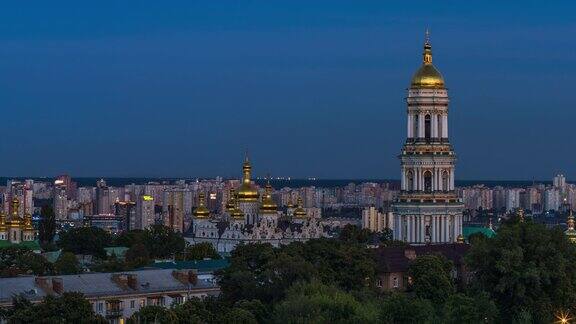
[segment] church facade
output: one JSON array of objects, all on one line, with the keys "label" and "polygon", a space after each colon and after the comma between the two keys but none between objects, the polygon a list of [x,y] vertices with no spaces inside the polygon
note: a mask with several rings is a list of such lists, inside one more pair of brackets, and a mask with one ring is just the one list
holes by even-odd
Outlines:
[{"label": "church facade", "polygon": [[191,243],[210,242],[218,252],[231,252],[238,244],[259,243],[269,243],[274,246],[326,236],[325,231],[320,218],[311,216],[302,206],[302,201],[299,197],[297,206],[288,206],[287,213],[281,212],[272,198],[273,187],[268,183],[261,193],[252,182],[251,178],[252,168],[250,162],[246,157],[242,167],[243,173],[242,181],[238,189],[232,188],[230,192],[229,199],[224,210],[218,214],[213,214],[206,208],[205,195],[201,192],[198,197],[198,207],[193,211],[192,237],[186,239]]},{"label": "church facade", "polygon": [[17,198],[13,198],[10,210],[12,210],[7,218],[3,211],[0,211],[0,247],[4,247],[13,246],[13,245],[27,247],[36,252],[40,252],[40,247],[38,243],[35,239],[36,231],[33,226],[31,214],[25,211],[23,217],[20,216],[19,206],[20,204]]},{"label": "church facade", "polygon": [[394,221],[393,230],[394,239],[413,244],[443,244],[463,241],[462,230],[462,219],[463,204],[456,194],[454,185],[456,156],[449,140],[448,125],[448,112],[449,96],[442,76],[432,63],[432,48],[427,32],[422,65],[414,75],[411,81],[407,98],[407,137],[399,157],[401,164],[401,191],[393,206]]}]

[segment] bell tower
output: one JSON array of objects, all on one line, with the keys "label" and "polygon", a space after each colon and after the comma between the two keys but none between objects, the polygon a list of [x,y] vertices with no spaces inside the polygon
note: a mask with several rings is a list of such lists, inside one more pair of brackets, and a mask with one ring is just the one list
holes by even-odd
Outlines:
[{"label": "bell tower", "polygon": [[454,175],[456,156],[450,143],[448,133],[448,108],[449,98],[443,77],[432,63],[432,46],[427,32],[424,47],[422,64],[411,80],[407,98],[407,137],[399,158],[401,162],[401,192],[393,207],[394,219],[393,238],[413,244],[440,244],[457,242],[462,233],[462,213],[463,207],[454,190]]}]

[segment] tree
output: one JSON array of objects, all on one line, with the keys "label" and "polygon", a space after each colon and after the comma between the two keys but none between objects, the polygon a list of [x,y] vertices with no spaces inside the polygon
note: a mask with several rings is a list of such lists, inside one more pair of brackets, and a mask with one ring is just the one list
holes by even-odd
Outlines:
[{"label": "tree", "polygon": [[207,242],[203,242],[192,245],[186,247],[183,254],[183,260],[193,260],[214,259],[219,259],[221,258],[217,251],[216,251],[211,243]]},{"label": "tree", "polygon": [[177,323],[178,319],[174,311],[161,306],[146,306],[141,308],[138,312],[136,312],[128,319],[128,323]]},{"label": "tree", "polygon": [[71,252],[75,254],[88,254],[100,257],[105,257],[106,254],[104,248],[110,246],[112,241],[112,237],[109,233],[102,229],[94,227],[82,227],[68,230],[60,233],[58,244],[64,251]]},{"label": "tree", "polygon": [[150,263],[149,254],[146,247],[143,243],[137,243],[131,247],[126,251],[125,258],[126,261],[131,268],[137,268],[146,266]]},{"label": "tree", "polygon": [[373,233],[368,229],[361,229],[355,225],[347,224],[342,228],[340,232],[339,239],[346,242],[365,243],[369,242],[373,235]]},{"label": "tree", "polygon": [[107,323],[104,319],[95,314],[90,303],[85,299],[83,294],[74,292],[64,292],[61,297],[48,296],[40,303],[36,305],[15,300],[15,305],[8,317],[8,321],[12,323]]},{"label": "tree", "polygon": [[442,322],[447,323],[452,323],[456,324],[463,323],[490,323],[495,322],[498,317],[498,310],[493,301],[489,299],[488,295],[484,293],[480,293],[474,297],[470,297],[463,294],[455,294],[449,297],[443,307],[443,318]]},{"label": "tree", "polygon": [[310,280],[315,272],[313,266],[301,257],[288,254],[279,249],[275,249],[269,244],[249,244],[247,245],[239,245],[232,253],[230,260],[231,265],[220,273],[220,285],[226,299],[232,303],[241,300],[248,300],[257,299],[265,303],[271,303],[283,298],[285,292],[294,282]]},{"label": "tree", "polygon": [[412,280],[411,288],[419,298],[427,299],[437,305],[442,304],[455,290],[450,276],[451,264],[446,258],[440,255],[423,255],[418,257],[410,264],[408,273]]},{"label": "tree", "polygon": [[424,323],[438,323],[433,305],[427,300],[416,298],[410,298],[405,294],[399,293],[395,293],[383,301],[381,309],[380,318],[381,322],[393,324]]},{"label": "tree", "polygon": [[41,219],[39,229],[39,239],[42,244],[47,244],[52,242],[56,233],[56,221],[54,211],[50,205],[44,205],[41,209]]},{"label": "tree", "polygon": [[63,275],[80,273],[82,270],[78,261],[76,257],[73,253],[69,252],[63,252],[60,256],[54,265],[55,269],[58,274],[63,274]]},{"label": "tree", "polygon": [[475,240],[465,259],[468,267],[474,274],[476,287],[489,293],[498,306],[502,319],[508,322],[521,318],[530,318],[536,322],[552,322],[554,313],[560,310],[567,310],[572,308],[576,301],[576,247],[567,240],[560,228],[548,229],[543,225],[536,224],[528,220],[523,222],[512,222],[502,225],[499,229],[496,236],[489,239]]},{"label": "tree", "polygon": [[300,283],[295,285],[289,289],[285,300],[276,305],[275,304],[272,322],[275,323],[376,323],[378,320],[378,306],[372,303],[361,303],[350,294],[343,291],[333,286],[324,285],[316,281],[309,283]]},{"label": "tree", "polygon": [[150,257],[155,258],[167,258],[172,257],[178,253],[180,253],[185,249],[186,242],[183,237],[182,234],[174,232],[171,228],[161,225],[154,225],[144,231],[143,236],[144,243],[148,252],[150,253]]},{"label": "tree", "polygon": [[24,247],[12,246],[14,247],[0,248],[0,277],[11,277],[24,274],[47,275],[53,273],[53,267],[45,258]]}]

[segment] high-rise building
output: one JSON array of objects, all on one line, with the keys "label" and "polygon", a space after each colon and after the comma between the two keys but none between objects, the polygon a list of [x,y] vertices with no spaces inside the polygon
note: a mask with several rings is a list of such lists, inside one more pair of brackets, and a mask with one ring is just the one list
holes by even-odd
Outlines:
[{"label": "high-rise building", "polygon": [[407,126],[407,138],[400,155],[401,165],[401,192],[393,206],[394,216],[394,238],[413,244],[435,244],[462,241],[462,215],[463,205],[454,190],[454,169],[456,157],[448,137],[448,95],[442,75],[433,65],[431,45],[427,34],[424,50],[422,65],[412,78],[407,98],[408,111]]},{"label": "high-rise building", "polygon": [[147,195],[141,195],[136,201],[136,207],[135,220],[130,225],[130,229],[145,229],[152,225],[154,225],[155,221],[155,208],[154,197]]},{"label": "high-rise building", "polygon": [[191,223],[192,201],[192,192],[188,189],[174,188],[164,190],[163,199],[163,206],[162,204],[163,211],[162,216],[165,225],[177,232],[185,232]]},{"label": "high-rise building", "polygon": [[388,228],[393,228],[392,222],[393,218],[391,213],[383,213],[378,211],[373,205],[362,210],[362,228],[367,229],[374,232],[381,232]]},{"label": "high-rise building", "polygon": [[557,174],[553,179],[553,186],[562,190],[563,191],[566,185],[566,180],[564,175],[562,174]]}]

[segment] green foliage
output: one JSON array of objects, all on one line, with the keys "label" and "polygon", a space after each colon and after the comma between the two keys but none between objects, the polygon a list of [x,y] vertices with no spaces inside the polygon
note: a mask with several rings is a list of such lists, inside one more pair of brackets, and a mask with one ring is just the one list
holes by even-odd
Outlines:
[{"label": "green foliage", "polygon": [[192,245],[186,247],[183,254],[180,257],[181,260],[201,260],[208,259],[220,259],[221,257],[211,243],[207,242],[203,242]]},{"label": "green foliage", "polygon": [[440,255],[423,255],[418,257],[410,264],[408,273],[412,280],[411,288],[417,297],[429,300],[435,304],[442,304],[450,295],[454,293],[455,289],[450,276],[451,264],[446,258]]},{"label": "green foliage", "polygon": [[71,274],[76,274],[81,272],[82,270],[78,261],[76,257],[73,253],[67,252],[63,252],[60,256],[56,262],[55,262],[54,266],[56,273],[64,275]]},{"label": "green foliage", "polygon": [[41,219],[39,227],[39,241],[43,244],[51,243],[53,240],[56,233],[56,224],[55,213],[50,205],[44,205],[41,209]]},{"label": "green foliage", "polygon": [[71,252],[75,254],[87,254],[102,257],[106,255],[104,248],[110,246],[112,242],[112,238],[109,233],[102,229],[94,227],[82,227],[80,228],[76,228],[60,233],[58,244],[64,251]]},{"label": "green foliage", "polygon": [[181,233],[177,233],[165,226],[161,225],[154,225],[144,231],[142,239],[151,258],[170,258],[184,250],[186,243]]},{"label": "green foliage", "polygon": [[47,275],[53,273],[53,267],[45,258],[39,255],[26,248],[13,246],[15,247],[0,248],[0,277],[12,277],[24,274]]},{"label": "green foliage", "polygon": [[272,322],[277,323],[375,323],[378,321],[378,306],[372,303],[361,303],[350,294],[343,291],[333,286],[326,286],[316,281],[309,283],[302,283],[296,284],[288,290],[286,299],[275,306],[273,316]]},{"label": "green foliage", "polygon": [[178,318],[176,314],[173,310],[160,306],[146,306],[141,308],[138,312],[136,312],[129,318],[127,322],[131,324],[142,323],[178,323]]},{"label": "green foliage", "polygon": [[362,229],[355,225],[347,224],[342,228],[340,232],[339,239],[346,242],[367,243],[372,239],[374,233],[367,229]]},{"label": "green foliage", "polygon": [[143,243],[136,243],[126,251],[125,258],[129,268],[137,268],[147,266],[150,262],[149,255],[148,251]]},{"label": "green foliage", "polygon": [[431,302],[425,299],[413,298],[401,293],[395,293],[383,301],[380,316],[380,321],[383,323],[397,324],[412,323],[439,323],[435,310]]},{"label": "green foliage", "polygon": [[443,322],[456,324],[463,323],[490,323],[495,322],[498,317],[498,309],[492,300],[485,294],[480,293],[474,297],[470,297],[463,294],[455,294],[449,297],[443,307]]},{"label": "green foliage", "polygon": [[13,308],[7,316],[7,320],[12,323],[107,323],[104,319],[98,316],[93,312],[91,304],[87,301],[81,293],[70,292],[66,292],[60,297],[47,296],[41,303],[34,305],[22,300],[14,299]]},{"label": "green foliage", "polygon": [[515,320],[529,319],[537,322],[551,322],[555,311],[571,309],[576,302],[576,248],[565,237],[563,232],[558,228],[550,230],[543,225],[526,222],[511,222],[501,226],[497,234],[494,238],[475,241],[466,258],[469,268],[474,271],[477,287],[489,293],[498,306],[503,320],[509,322]]}]

